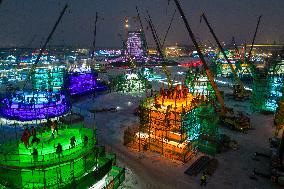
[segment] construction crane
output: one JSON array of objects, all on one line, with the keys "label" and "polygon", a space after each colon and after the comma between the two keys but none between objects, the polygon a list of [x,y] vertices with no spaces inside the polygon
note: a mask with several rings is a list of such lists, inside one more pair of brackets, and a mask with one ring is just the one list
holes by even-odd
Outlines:
[{"label": "construction crane", "polygon": [[234,111],[232,109],[226,108],[223,97],[222,96],[214,80],[214,78],[205,60],[198,43],[197,42],[193,32],[192,31],[186,18],[178,0],[174,0],[175,3],[180,13],[181,17],[183,20],[187,30],[198,53],[199,57],[201,60],[205,69],[208,78],[214,90],[217,97],[217,99],[221,107],[220,116],[223,123],[229,126],[234,129],[241,131],[242,131],[246,130],[250,128],[250,121],[249,117],[246,116],[241,113],[239,113],[235,115]]},{"label": "construction crane", "polygon": [[259,26],[262,16],[261,14],[258,18],[257,26],[256,27],[252,42],[251,47],[249,51],[248,57],[247,60],[249,63],[250,61],[251,56],[255,41]]},{"label": "construction crane", "polygon": [[122,43],[123,47],[123,49],[126,49],[125,39],[124,41],[123,37],[121,33],[116,34],[118,35]]},{"label": "construction crane", "polygon": [[[16,54],[16,61],[18,68],[20,65],[20,58],[23,52],[24,52],[24,48],[22,48],[18,50]],[[36,35],[33,35],[32,39],[23,47],[31,47],[32,44],[36,37]]]},{"label": "construction crane", "polygon": [[148,11],[147,10],[148,20],[146,19],[148,23],[155,42],[156,43],[156,47],[159,55],[162,59],[162,66],[163,72],[165,73],[170,89],[172,86],[171,73],[169,71],[166,66],[164,59],[164,55],[162,49],[161,44],[156,31],[154,26],[150,15]]},{"label": "construction crane", "polygon": [[36,67],[43,53],[46,49],[46,47],[48,43],[52,37],[57,27],[66,11],[68,7],[68,4],[66,4],[62,10],[59,17],[56,22],[47,38],[45,42],[41,48],[36,60],[35,59],[35,63],[32,66],[25,81],[24,80],[23,89],[25,89],[25,87],[31,76],[33,74]]},{"label": "construction crane", "polygon": [[93,35],[94,33],[93,46],[93,51],[91,57],[93,60],[95,55],[96,42],[97,28],[98,14],[98,12],[96,12],[95,21],[95,26],[94,31]]},{"label": "construction crane", "polygon": [[137,17],[139,21],[140,27],[141,29],[140,30],[142,31],[144,39],[145,39],[145,45],[147,48],[147,42],[145,34],[145,32],[142,22],[140,15],[140,13],[137,6],[136,7]]},{"label": "construction crane", "polygon": [[172,23],[176,14],[176,10],[175,10],[170,21],[170,23],[168,27],[165,35],[163,40],[161,48],[162,47],[163,48],[168,34],[170,29],[172,25]]},{"label": "construction crane", "polygon": [[237,99],[242,99],[249,96],[249,93],[245,90],[243,82],[241,81],[236,72],[231,62],[225,52],[221,44],[213,30],[213,29],[210,25],[207,18],[204,13],[201,16],[204,20],[217,44],[219,49],[222,53],[224,57],[232,71],[233,77],[235,81],[234,90],[234,97]]},{"label": "construction crane", "polygon": [[[251,60],[252,51],[254,47],[255,41],[257,34],[259,26],[262,16],[261,14],[258,18],[257,24],[255,30],[253,37],[252,44],[251,44],[247,59],[245,58],[246,50],[246,46],[247,46],[245,43],[244,48],[243,62],[248,64],[250,66],[251,70],[251,72],[254,72],[255,70],[255,65],[251,62],[250,58]],[[241,53],[235,41],[235,39],[233,36],[232,41],[233,43],[236,51],[238,55],[241,55]]]},{"label": "construction crane", "polygon": [[213,88],[215,93],[216,93],[217,99],[221,107],[221,114],[225,115],[224,114],[226,113],[226,109],[225,105],[224,100],[214,80],[214,78],[210,70],[210,69],[205,60],[203,53],[202,53],[198,43],[197,42],[193,32],[192,31],[186,18],[178,0],[174,0],[175,3],[179,12],[183,20],[187,30],[197,51],[200,59],[202,62],[207,76]]},{"label": "construction crane", "polygon": [[232,37],[232,42],[236,51],[239,56],[240,52],[235,41],[235,39],[236,38]]}]

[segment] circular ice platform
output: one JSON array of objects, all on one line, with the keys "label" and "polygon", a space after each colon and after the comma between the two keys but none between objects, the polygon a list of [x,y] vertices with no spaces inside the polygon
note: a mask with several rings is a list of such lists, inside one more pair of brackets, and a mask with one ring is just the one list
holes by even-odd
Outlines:
[{"label": "circular ice platform", "polygon": [[1,99],[2,106],[0,108],[0,112],[2,117],[13,120],[23,121],[27,121],[43,119],[51,118],[55,117],[60,116],[66,113],[70,110],[70,103],[66,100],[66,96],[58,92],[57,93],[45,92],[17,92],[13,95],[7,96]]},{"label": "circular ice platform", "polygon": [[[80,180],[95,170],[97,165],[96,158],[98,155],[98,151],[94,150],[95,140],[93,131],[91,129],[83,128],[74,128],[66,129],[66,125],[62,125],[63,129],[59,129],[58,135],[55,133],[54,139],[52,136],[50,131],[36,134],[39,142],[32,145],[31,142],[33,137],[31,135],[28,149],[22,142],[17,143],[17,142],[1,145],[0,152],[0,183],[8,187],[15,188],[65,188],[69,185]],[[76,141],[74,146],[72,148],[70,141],[71,137],[75,137]],[[57,153],[57,147],[60,142],[62,149],[62,153]],[[34,149],[37,149],[38,155],[33,155]],[[86,137],[88,138],[86,143]]]}]

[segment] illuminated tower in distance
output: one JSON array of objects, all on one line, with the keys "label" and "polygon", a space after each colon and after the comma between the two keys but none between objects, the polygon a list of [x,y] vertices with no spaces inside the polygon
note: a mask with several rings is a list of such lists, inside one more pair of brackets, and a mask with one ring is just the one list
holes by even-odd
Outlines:
[{"label": "illuminated tower in distance", "polygon": [[147,48],[146,41],[144,35],[144,33],[140,31],[129,31],[128,34],[126,45],[126,53],[127,55],[132,57],[136,59],[137,57],[138,59],[147,56]]}]

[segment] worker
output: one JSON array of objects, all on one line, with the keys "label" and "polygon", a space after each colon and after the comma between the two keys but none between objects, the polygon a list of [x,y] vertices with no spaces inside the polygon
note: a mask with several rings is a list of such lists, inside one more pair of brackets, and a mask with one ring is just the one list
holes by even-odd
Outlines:
[{"label": "worker", "polygon": [[154,104],[155,108],[158,108],[156,109],[161,108],[161,104],[159,104],[158,98],[155,94],[154,99]]},{"label": "worker", "polygon": [[54,121],[55,126],[55,130],[57,133],[58,136],[58,125],[59,125],[57,120]]},{"label": "worker", "polygon": [[87,146],[88,142],[89,139],[87,135],[85,135],[84,138],[84,146]]},{"label": "worker", "polygon": [[55,132],[56,130],[58,136],[58,130],[57,121],[55,121],[51,123],[51,126],[52,138],[54,138]]},{"label": "worker", "polygon": [[35,100],[33,96],[30,100],[29,104],[30,106],[31,109],[35,103]]},{"label": "worker", "polygon": [[38,150],[35,148],[34,148],[32,153],[34,161],[35,162],[39,161],[38,160]]},{"label": "worker", "polygon": [[29,139],[31,134],[30,133],[29,129],[27,128],[26,128],[23,133],[22,136],[21,140],[24,144],[27,149],[29,146]]},{"label": "worker", "polygon": [[75,136],[72,136],[70,140],[70,142],[71,148],[75,147],[75,145],[76,141]]},{"label": "worker", "polygon": [[207,182],[207,177],[206,172],[203,172],[203,173],[200,180],[201,181],[200,186],[204,186],[202,185],[206,186]]},{"label": "worker", "polygon": [[57,153],[60,158],[61,153],[62,155],[63,148],[61,144],[59,142],[56,148],[56,155]]},{"label": "worker", "polygon": [[39,137],[38,139],[36,135],[36,130],[34,126],[32,126],[31,129],[31,136],[33,136],[31,143],[32,146],[34,143],[37,143],[37,146],[40,141]]},{"label": "worker", "polygon": [[36,136],[36,130],[34,126],[32,126],[31,129],[31,134],[32,136]]}]

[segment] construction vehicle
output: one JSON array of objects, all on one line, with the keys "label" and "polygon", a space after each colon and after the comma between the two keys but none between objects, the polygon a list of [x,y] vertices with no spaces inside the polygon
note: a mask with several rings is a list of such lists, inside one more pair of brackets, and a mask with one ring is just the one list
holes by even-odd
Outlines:
[{"label": "construction vehicle", "polygon": [[236,130],[241,132],[245,132],[250,129],[251,129],[250,122],[250,120],[248,116],[247,115],[243,115],[242,112],[232,112],[234,113],[229,113],[229,114],[225,116],[221,116],[220,123],[221,121],[221,124],[226,126],[232,129],[232,130]]},{"label": "construction vehicle", "polygon": [[221,122],[222,123],[230,125],[235,129],[238,130],[246,130],[251,127],[250,126],[250,118],[243,114],[233,112],[235,111],[231,108],[226,108],[224,100],[214,80],[214,78],[209,67],[208,66],[206,62],[203,54],[199,46],[186,18],[180,4],[178,0],[174,0],[175,3],[179,12],[180,12],[181,17],[183,20],[190,37],[198,53],[199,57],[203,64],[203,66],[206,72],[206,74],[213,88],[216,95],[218,101],[221,107],[221,108],[218,112],[220,116]]}]

